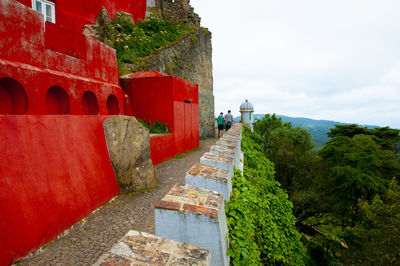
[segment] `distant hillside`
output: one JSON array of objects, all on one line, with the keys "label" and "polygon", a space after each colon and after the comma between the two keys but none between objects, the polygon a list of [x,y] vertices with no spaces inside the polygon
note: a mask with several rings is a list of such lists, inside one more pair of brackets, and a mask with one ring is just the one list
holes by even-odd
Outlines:
[{"label": "distant hillside", "polygon": [[[332,129],[336,125],[345,125],[350,123],[343,123],[334,121],[326,120],[316,120],[307,118],[297,117],[291,117],[280,115],[276,116],[282,118],[282,122],[290,122],[293,127],[301,127],[307,129],[311,133],[312,137],[317,149],[320,149],[329,139],[327,135],[331,127]],[[254,119],[260,119],[266,115],[263,114],[254,114]],[[373,128],[378,126],[360,125],[366,127]],[[234,121],[239,121],[241,117],[236,117]]]}]

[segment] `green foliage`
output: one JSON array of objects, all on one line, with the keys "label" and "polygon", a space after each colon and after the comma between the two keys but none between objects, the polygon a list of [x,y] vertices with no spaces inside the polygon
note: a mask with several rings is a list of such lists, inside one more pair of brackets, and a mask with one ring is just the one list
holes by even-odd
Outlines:
[{"label": "green foliage", "polygon": [[309,259],[306,264],[310,266],[327,265],[331,266],[336,265],[343,265],[339,263],[338,263],[336,259],[334,257],[331,252],[329,252],[326,245],[333,242],[332,239],[322,236],[318,236],[316,237],[315,237],[311,240],[304,240],[307,249],[307,253],[309,257]]},{"label": "green foliage", "polygon": [[267,114],[259,120],[257,118],[254,128],[255,132],[260,136],[263,141],[263,147],[266,152],[269,151],[270,147],[270,137],[273,130],[280,128],[291,128],[291,123],[284,123],[282,122],[282,118],[278,117],[274,114],[273,115]]},{"label": "green foliage", "polygon": [[314,177],[319,169],[319,158],[314,150],[311,135],[307,130],[299,127],[293,128],[290,123],[283,123],[281,118],[277,117],[275,114],[271,115],[268,114],[255,124],[255,130],[258,134],[266,155],[268,159],[274,163],[276,173],[275,178],[289,194],[290,199],[294,204],[294,212],[300,222],[319,212],[320,207],[316,198],[318,195],[313,190]]},{"label": "green foliage", "polygon": [[190,28],[182,24],[166,20],[160,16],[156,16],[137,21],[136,25],[125,19],[112,20],[111,24],[107,30],[109,37],[107,44],[116,49],[117,58],[120,66],[126,63],[131,64],[143,64],[141,60],[145,57],[150,55],[154,52],[169,45],[177,40],[181,37],[190,32]]},{"label": "green foliage", "polygon": [[[262,150],[275,165],[276,178],[288,192],[294,207],[294,212],[299,222],[297,226],[311,239],[303,241],[307,247],[310,260],[305,263],[309,265],[338,265],[339,261],[346,265],[377,265],[400,264],[400,190],[398,186],[390,183],[391,178],[400,178],[400,139],[399,130],[387,127],[381,128],[369,128],[356,125],[337,125],[327,134],[331,138],[316,155],[313,151],[309,134],[300,128],[294,128],[273,116],[267,115],[254,127],[260,137],[253,137],[254,142],[262,143]],[[247,159],[257,158],[258,154]]]},{"label": "green foliage", "polygon": [[[337,125],[346,125],[348,124],[339,122],[327,120],[318,120],[306,118],[298,117],[290,117],[281,115],[277,115],[277,117],[282,118],[282,122],[286,122],[291,123],[292,127],[301,127],[309,131],[312,136],[312,139],[315,146],[314,149],[317,150],[321,149],[329,140],[327,133],[331,131],[329,130]],[[254,114],[254,119],[259,119],[265,116],[264,114]],[[368,125],[370,126],[364,126],[370,129],[378,127],[374,126]]]},{"label": "green foliage", "polygon": [[242,140],[242,149],[245,155],[244,177],[236,170],[233,180],[233,192],[226,211],[228,223],[230,247],[228,253],[233,265],[269,265],[278,264],[305,265],[305,249],[300,240],[300,235],[295,228],[295,218],[292,213],[292,206],[286,193],[280,188],[280,184],[273,177],[274,172],[273,165],[265,156],[261,146],[262,140],[259,136],[244,128]]},{"label": "green foliage", "polygon": [[149,123],[149,122],[141,120],[142,119],[137,119],[144,127],[148,129],[150,134],[159,134],[170,133],[170,132],[167,125],[164,123],[157,121],[156,121],[152,124]]},{"label": "green foliage", "polygon": [[391,179],[400,175],[400,164],[394,151],[395,143],[399,138],[399,131],[387,128],[373,129],[362,128],[355,125],[347,125],[345,126],[336,126],[329,134],[332,138],[320,152],[320,155],[323,161],[323,169],[320,180],[320,189],[330,197],[326,197],[326,202],[329,206],[329,213],[334,219],[336,223],[344,228],[349,225],[354,225],[359,214],[357,204],[359,200],[372,200],[375,195],[384,193]]},{"label": "green foliage", "polygon": [[349,248],[343,252],[343,258],[349,264],[372,265],[396,265],[400,264],[400,188],[397,184],[395,179],[393,179],[387,191],[382,196],[376,195],[372,201],[360,200],[358,204],[360,210],[361,222],[352,228],[347,228],[343,234],[344,239],[349,243]]},{"label": "green foliage", "polygon": [[350,124],[352,125],[347,125],[337,126],[334,128],[332,128],[328,134],[329,137],[334,138],[342,136],[343,137],[349,137],[351,138],[357,135],[367,135],[372,136],[374,141],[379,145],[380,145],[382,150],[388,150],[392,151],[397,154],[399,152],[398,145],[397,145],[400,141],[400,136],[399,134],[400,130],[396,129],[392,129],[389,127],[385,127],[369,129],[365,127],[361,127],[355,124]]},{"label": "green foliage", "polygon": [[283,127],[273,130],[270,134],[270,148],[267,153],[267,158],[274,162],[276,173],[276,179],[282,184],[283,188],[287,189],[290,195],[295,191],[300,190],[310,185],[311,178],[309,174],[314,174],[313,170],[318,162],[314,151],[310,133],[306,130],[302,128],[295,128]]},{"label": "green foliage", "polygon": [[191,43],[194,44],[196,43],[197,39],[198,38],[194,35],[191,35],[190,38]]}]

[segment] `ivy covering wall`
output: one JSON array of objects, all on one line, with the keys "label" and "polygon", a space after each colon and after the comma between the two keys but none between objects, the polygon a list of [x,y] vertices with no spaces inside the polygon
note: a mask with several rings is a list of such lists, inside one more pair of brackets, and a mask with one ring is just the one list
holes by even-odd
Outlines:
[{"label": "ivy covering wall", "polygon": [[232,265],[274,265],[278,264],[301,265],[306,265],[306,250],[300,240],[301,236],[295,227],[296,220],[292,212],[292,204],[288,199],[288,195],[280,188],[280,184],[274,178],[274,166],[265,156],[261,144],[260,136],[244,127],[242,141],[242,150],[245,156],[244,175],[236,170],[233,179],[233,192],[230,201],[227,206],[226,212],[228,224],[230,246],[228,252]]}]

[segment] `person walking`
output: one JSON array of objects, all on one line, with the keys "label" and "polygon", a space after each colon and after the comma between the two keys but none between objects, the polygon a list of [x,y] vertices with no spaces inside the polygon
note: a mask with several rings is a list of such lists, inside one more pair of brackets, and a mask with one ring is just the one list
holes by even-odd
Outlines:
[{"label": "person walking", "polygon": [[225,116],[224,118],[225,122],[225,130],[228,131],[231,127],[233,124],[233,117],[231,113],[231,110],[228,110],[228,112]]},{"label": "person walking", "polygon": [[223,112],[221,112],[217,119],[218,129],[218,135],[219,139],[223,134],[224,126],[224,121]]}]

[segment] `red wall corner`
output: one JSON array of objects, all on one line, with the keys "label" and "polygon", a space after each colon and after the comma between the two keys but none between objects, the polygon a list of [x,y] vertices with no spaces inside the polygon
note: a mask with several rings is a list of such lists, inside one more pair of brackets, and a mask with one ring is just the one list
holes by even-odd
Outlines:
[{"label": "red wall corner", "polygon": [[14,116],[0,116],[0,165],[0,226],[2,233],[0,240],[0,265],[9,264],[49,241],[97,208],[119,194],[119,188],[110,162],[105,140],[102,122],[109,116],[42,116],[16,115]]}]

